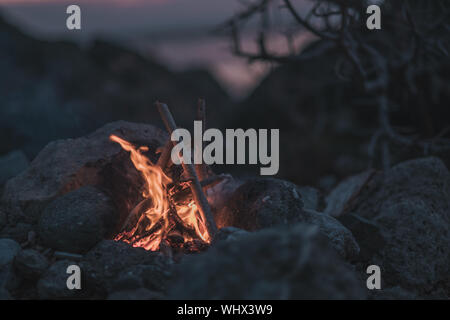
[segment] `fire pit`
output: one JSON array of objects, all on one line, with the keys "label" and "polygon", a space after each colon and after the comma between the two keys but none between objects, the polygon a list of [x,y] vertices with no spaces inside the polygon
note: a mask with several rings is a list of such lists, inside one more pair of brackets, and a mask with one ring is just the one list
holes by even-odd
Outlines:
[{"label": "fire pit", "polygon": [[[115,240],[123,241],[137,247],[141,247],[153,251],[161,250],[168,245],[173,249],[188,252],[200,251],[207,247],[217,230],[211,211],[203,190],[213,185],[220,180],[222,176],[216,176],[204,165],[195,166],[183,163],[181,168],[172,164],[170,157],[173,143],[170,139],[160,151],[159,160],[154,164],[146,154],[150,149],[146,146],[138,146],[116,135],[111,135],[110,140],[119,144],[122,148],[130,153],[130,158],[134,166],[138,170],[144,181],[140,202],[131,210]],[[177,128],[167,105],[157,102],[156,105],[169,133]],[[204,119],[204,101],[200,100],[198,105],[199,113]],[[198,176],[208,177],[200,183]]]}]

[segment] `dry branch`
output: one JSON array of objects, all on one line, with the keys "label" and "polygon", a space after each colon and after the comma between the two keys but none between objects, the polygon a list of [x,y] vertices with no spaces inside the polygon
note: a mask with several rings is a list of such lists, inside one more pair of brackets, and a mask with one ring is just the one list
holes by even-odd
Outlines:
[{"label": "dry branch", "polygon": [[[206,198],[204,194],[195,170],[193,165],[186,163],[182,160],[182,166],[184,171],[192,180],[190,186],[196,205],[198,206],[201,217],[204,222],[208,232],[212,239],[217,232],[217,228],[210,208]],[[156,102],[156,105],[166,128],[170,135],[177,127],[175,122],[173,118],[167,105],[162,103]],[[174,144],[176,142],[171,142]]]},{"label": "dry branch", "polygon": [[170,161],[171,153],[173,146],[172,142],[169,138],[162,150],[161,154],[157,162],[157,165],[164,171],[165,168]]},{"label": "dry branch", "polygon": [[[206,104],[204,99],[199,99],[198,102],[197,109],[197,113],[196,120],[198,121],[202,121],[202,131],[203,133],[206,129]],[[207,178],[208,174],[206,165],[203,163],[201,164],[196,164],[195,167],[198,177],[201,181]],[[203,150],[204,144],[203,140],[202,142],[203,145],[201,150]]]}]

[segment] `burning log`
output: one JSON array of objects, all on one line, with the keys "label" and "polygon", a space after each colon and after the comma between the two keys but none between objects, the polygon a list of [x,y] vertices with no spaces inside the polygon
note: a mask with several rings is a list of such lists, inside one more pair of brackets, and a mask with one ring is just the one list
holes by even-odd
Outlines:
[{"label": "burning log", "polygon": [[[196,205],[198,206],[200,215],[211,238],[213,238],[216,232],[217,232],[217,228],[210,208],[206,198],[204,194],[195,170],[193,165],[186,163],[182,160],[182,166],[184,171],[187,175],[192,181],[189,183]],[[167,105],[157,102],[156,101],[156,105],[167,130],[171,134],[177,128],[176,124],[173,118]]]}]

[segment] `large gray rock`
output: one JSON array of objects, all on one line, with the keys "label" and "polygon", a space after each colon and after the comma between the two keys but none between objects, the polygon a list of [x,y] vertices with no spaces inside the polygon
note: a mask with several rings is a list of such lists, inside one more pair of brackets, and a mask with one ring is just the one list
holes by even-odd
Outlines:
[{"label": "large gray rock", "polygon": [[[310,209],[318,207],[320,193],[312,187],[299,187],[292,183],[286,181],[270,178],[256,178],[247,180],[238,186],[227,200],[223,210],[216,211],[215,218],[217,225],[221,228],[216,241],[234,234],[238,235],[244,230],[253,231],[278,225],[286,225],[299,222],[318,226],[320,231],[329,239],[331,244],[343,258],[351,260],[358,256],[359,247],[349,230],[332,217]],[[307,202],[309,208],[304,208],[304,198]],[[240,232],[235,232],[237,227]]]},{"label": "large gray rock", "polygon": [[56,199],[47,206],[41,216],[38,229],[40,237],[45,245],[57,250],[70,252],[81,253],[88,250],[105,237],[109,236],[114,229],[118,221],[118,216],[110,198],[99,190],[91,186],[87,186],[71,192],[63,196]]},{"label": "large gray rock", "polygon": [[345,262],[328,246],[328,242],[319,231],[317,227],[298,224],[290,228],[286,227],[276,227],[259,231],[240,237],[233,241],[224,241],[219,243],[204,254],[188,257],[176,268],[176,272],[169,288],[169,298],[182,299],[358,299],[365,298],[366,294],[357,276],[350,266]]},{"label": "large gray rock", "polygon": [[13,267],[13,263],[14,259],[21,249],[20,245],[15,241],[11,239],[0,239],[0,288],[13,289],[18,285],[18,280],[14,272]]},{"label": "large gray rock", "polygon": [[4,184],[7,180],[15,176],[25,170],[29,165],[29,161],[26,156],[22,151],[18,150],[17,151],[13,151],[5,155],[0,157],[0,186]]},{"label": "large gray rock", "polygon": [[26,279],[31,280],[35,280],[41,276],[45,272],[49,265],[47,258],[37,251],[32,249],[23,250],[15,257],[14,264],[15,269],[18,275]]},{"label": "large gray rock", "polygon": [[238,187],[233,193],[228,200],[227,210],[223,210],[218,214],[214,215],[218,228],[231,226],[250,231],[271,227],[276,225],[293,223],[298,220],[303,208],[303,203],[299,192],[296,185],[286,181],[270,178],[256,178],[247,180]]},{"label": "large gray rock", "polygon": [[[348,211],[363,219],[346,219],[344,214],[340,219],[355,235],[363,253],[362,264],[376,264],[381,267],[383,274],[384,287],[399,286],[422,297],[429,297],[448,298],[450,293],[450,173],[442,161],[436,158],[425,158],[403,162],[399,164],[386,172],[375,176]],[[362,233],[361,228],[367,231]]]},{"label": "large gray rock", "polygon": [[[167,136],[162,130],[150,125],[119,121],[108,124],[89,135],[75,139],[60,140],[49,143],[37,156],[26,170],[6,183],[2,198],[3,206],[12,212],[23,212],[25,222],[36,222],[45,206],[57,197],[86,185],[100,185],[110,189],[112,193],[118,181],[113,181],[113,173],[109,172],[105,176],[102,171],[114,162],[117,157],[121,152],[121,147],[116,143],[109,140],[110,134],[115,134],[129,141],[137,141],[144,142],[149,145],[159,146],[165,143]],[[119,171],[123,172],[134,166],[130,162]],[[121,192],[125,193],[128,188],[122,188]]]},{"label": "large gray rock", "polygon": [[[165,283],[170,275],[170,261],[159,253],[148,251],[142,248],[135,248],[125,243],[111,240],[103,240],[87,253],[82,262],[86,277],[88,286],[96,290],[98,295],[104,295],[120,289],[126,290],[129,283],[133,283],[134,280],[129,278],[139,279],[135,281],[142,281],[144,286],[149,288],[154,291],[159,290],[163,291],[165,287]],[[149,279],[149,277],[154,277],[154,279]],[[145,271],[149,273],[144,275]],[[120,283],[122,277],[123,282]],[[127,275],[130,271],[132,273]]]},{"label": "large gray rock", "polygon": [[39,299],[72,299],[79,298],[83,295],[84,281],[81,281],[81,289],[69,289],[67,286],[67,279],[71,275],[67,273],[67,268],[71,265],[77,265],[77,263],[72,261],[66,260],[62,260],[55,263],[51,266],[46,271],[39,280],[37,284],[37,290]]}]

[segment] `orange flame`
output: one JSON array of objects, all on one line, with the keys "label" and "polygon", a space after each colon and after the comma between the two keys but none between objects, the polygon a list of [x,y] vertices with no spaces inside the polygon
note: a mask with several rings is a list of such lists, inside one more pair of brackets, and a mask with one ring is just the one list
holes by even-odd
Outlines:
[{"label": "orange flame", "polygon": [[[131,243],[136,247],[141,247],[153,251],[158,250],[161,242],[169,230],[169,218],[170,204],[167,191],[167,185],[173,181],[163,172],[160,167],[152,163],[142,152],[148,151],[148,147],[143,147],[137,148],[129,142],[114,135],[110,135],[110,140],[119,143],[123,149],[130,152],[130,158],[135,167],[141,174],[145,182],[144,189],[141,196],[150,201],[151,205],[138,213],[139,218],[137,224],[129,232],[123,232],[116,236],[115,240],[120,240]],[[207,230],[205,223],[201,218],[194,200],[191,200],[188,204],[180,205],[174,204],[175,210],[184,225],[194,230],[198,238],[208,243],[210,242],[210,236]],[[150,234],[136,241],[129,241],[133,236],[139,227],[145,216],[150,222],[141,232],[149,231],[157,225],[162,223],[162,226]],[[192,240],[192,237],[184,235],[184,242]],[[135,209],[140,209],[138,205]]]}]

